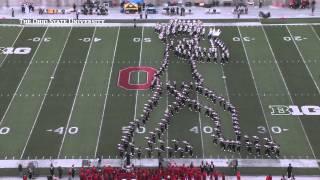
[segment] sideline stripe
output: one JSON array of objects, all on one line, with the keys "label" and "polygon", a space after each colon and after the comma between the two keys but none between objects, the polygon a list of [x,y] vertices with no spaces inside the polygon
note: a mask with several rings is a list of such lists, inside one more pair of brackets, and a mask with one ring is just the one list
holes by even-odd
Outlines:
[{"label": "sideline stripe", "polygon": [[88,50],[85,62],[84,63],[80,77],[80,79],[77,88],[76,92],[71,109],[66,126],[64,130],[64,132],[63,139],[62,139],[58,154],[58,159],[60,156],[61,152],[64,142],[66,135],[68,131],[70,122],[73,112],[75,103],[77,99],[78,95],[78,94],[82,80],[83,76],[87,63],[88,58],[91,50],[92,44],[93,44],[96,31],[96,27],[95,27],[92,35],[90,44]]},{"label": "sideline stripe", "polygon": [[[26,142],[20,157],[20,159],[22,159],[25,151],[28,144],[33,131],[36,124],[38,120],[39,115],[42,109],[44,103],[47,96],[44,95],[43,99],[42,100],[41,104],[36,115],[36,117],[31,130],[29,134]],[[61,58],[67,43],[69,39],[71,33],[72,27],[71,27],[66,40],[64,44],[63,48],[60,54],[58,61],[52,74],[51,77],[54,77],[58,66],[60,62]],[[45,94],[48,94],[49,89],[50,89],[53,78],[50,78],[50,80],[47,88]]]},{"label": "sideline stripe", "polygon": [[[4,24],[0,24],[0,28],[1,26],[5,27],[7,26],[16,27],[48,27],[46,26],[53,27],[119,27],[117,26],[124,27],[133,27],[133,23],[113,23],[93,24],[60,24],[56,23],[58,24],[42,25],[37,24],[31,25],[32,24],[24,25]],[[320,25],[320,23],[304,23],[284,24],[280,24],[282,23],[274,24],[261,24],[261,22],[228,22],[224,23],[203,23],[204,26],[299,26],[316,25]],[[152,27],[156,25],[156,23],[137,23],[137,27]]]},{"label": "sideline stripe", "polygon": [[118,45],[119,34],[120,30],[120,26],[119,25],[118,29],[116,41],[114,51],[112,62],[111,69],[109,74],[108,85],[105,97],[104,103],[103,110],[101,118],[101,121],[98,134],[97,142],[95,150],[95,158],[97,155],[97,153],[100,140],[101,132],[104,118],[106,105],[107,104],[108,94],[109,92],[111,79],[113,68],[115,57]]},{"label": "sideline stripe", "polygon": [[[290,162],[294,168],[318,168],[318,160],[302,159],[238,159],[238,167],[242,167],[269,168],[286,168]],[[97,166],[98,162],[98,159],[45,159],[41,160],[35,159],[28,160],[0,160],[0,169],[11,168],[17,169],[19,163],[24,167],[28,167],[29,163],[33,163],[37,164],[37,168],[49,168],[51,163],[56,167],[60,166],[63,167],[70,167],[73,165],[78,168],[83,166],[83,160],[87,160],[90,161],[90,166]],[[209,162],[213,161],[216,167],[230,167],[229,164],[235,159],[164,159],[164,161],[173,164],[180,166],[184,165],[188,165],[192,162],[194,166],[199,166],[203,160]],[[159,159],[142,159],[140,160],[136,159],[132,159],[133,164],[137,167],[158,167],[159,163]],[[122,167],[123,161],[120,159],[102,159],[102,164],[107,166],[118,167]]]}]

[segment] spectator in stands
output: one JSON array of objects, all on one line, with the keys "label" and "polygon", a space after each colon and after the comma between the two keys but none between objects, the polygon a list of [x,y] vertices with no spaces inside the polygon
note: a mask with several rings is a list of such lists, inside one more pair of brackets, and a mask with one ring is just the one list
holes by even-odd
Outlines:
[{"label": "spectator in stands", "polygon": [[303,9],[309,7],[309,0],[302,0],[301,3],[301,8]]},{"label": "spectator in stands", "polygon": [[58,169],[58,175],[59,179],[61,179],[63,174],[63,170],[61,166],[59,166]]},{"label": "spectator in stands", "polygon": [[76,18],[78,21],[79,17],[80,12],[78,11],[76,11]]},{"label": "spectator in stands", "polygon": [[49,171],[51,176],[52,177],[53,177],[55,173],[55,169],[52,163],[51,162]]},{"label": "spectator in stands", "polygon": [[288,178],[291,178],[293,170],[293,168],[290,163],[289,166],[287,168],[287,174]]},{"label": "spectator in stands", "polygon": [[21,8],[22,13],[25,13],[25,5],[23,4],[22,3]]},{"label": "spectator in stands", "polygon": [[12,7],[11,12],[13,18],[14,16],[14,9]]},{"label": "spectator in stands", "polygon": [[34,12],[34,5],[33,7],[32,3],[29,3],[28,7],[29,11],[29,13],[32,12]]},{"label": "spectator in stands", "polygon": [[76,12],[76,5],[77,4],[73,3],[73,11]]},{"label": "spectator in stands", "polygon": [[28,178],[31,179],[33,178],[33,172],[31,168],[29,166],[28,170],[27,174],[28,172]]},{"label": "spectator in stands", "polygon": [[239,172],[238,170],[236,174],[237,180],[240,180],[241,178],[240,170]]},{"label": "spectator in stands", "polygon": [[262,8],[263,2],[263,0],[259,0],[259,8]]},{"label": "spectator in stands", "polygon": [[75,170],[74,165],[72,165],[71,172],[71,177],[74,178],[75,176]]},{"label": "spectator in stands", "polygon": [[21,177],[23,174],[23,169],[22,164],[19,164],[18,167],[19,176]]},{"label": "spectator in stands", "polygon": [[266,180],[272,180],[272,176],[270,174],[266,176]]},{"label": "spectator in stands", "polygon": [[316,1],[314,0],[312,0],[311,5],[312,16],[313,14],[314,16],[315,7]]}]

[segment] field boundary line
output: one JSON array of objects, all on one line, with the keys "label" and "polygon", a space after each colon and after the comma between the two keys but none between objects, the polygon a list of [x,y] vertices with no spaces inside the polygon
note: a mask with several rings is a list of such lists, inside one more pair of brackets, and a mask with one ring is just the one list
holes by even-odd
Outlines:
[{"label": "field boundary line", "polygon": [[117,49],[118,44],[118,40],[120,31],[120,27],[119,25],[118,30],[115,44],[114,51],[112,60],[111,69],[109,75],[108,84],[106,93],[104,103],[103,109],[101,117],[100,125],[98,135],[97,141],[95,149],[95,158],[97,155],[98,148],[99,146],[101,133],[102,127],[104,120],[106,104],[107,103],[108,95],[110,87],[111,77],[112,75],[114,62]]},{"label": "field boundary line", "polygon": [[[286,168],[290,162],[294,168],[317,168],[319,159],[264,159],[238,159],[238,167],[265,168]],[[49,168],[51,163],[56,167],[60,166],[63,167],[71,167],[73,164],[75,168],[79,168],[83,167],[83,160],[88,160],[92,166],[98,166],[98,159],[40,159],[31,159],[29,160],[0,160],[0,169],[16,169],[20,163],[24,167],[28,167],[30,163],[36,163],[38,164],[37,168]],[[192,162],[195,167],[199,166],[202,161],[213,162],[216,167],[230,167],[230,163],[235,159],[169,159],[165,158],[164,161],[170,164],[181,166],[190,164]],[[133,164],[137,167],[158,167],[159,163],[159,159],[132,159]],[[122,167],[122,159],[102,159],[101,164],[107,166],[118,167]]]},{"label": "field boundary line", "polygon": [[68,131],[69,126],[71,119],[71,118],[73,114],[74,107],[78,96],[78,94],[81,84],[83,77],[84,72],[86,67],[88,58],[91,50],[92,45],[94,41],[95,31],[96,33],[96,26],[92,34],[91,40],[87,54],[86,59],[83,66],[79,81],[76,92],[71,109],[66,126],[64,129],[64,133],[59,150],[57,158],[58,157],[59,159],[64,142],[65,138]]},{"label": "field boundary line", "polygon": [[[133,22],[128,22],[124,23],[118,22],[107,22],[109,23],[97,24],[75,24],[69,23],[71,24],[63,24],[59,23],[55,24],[30,24],[22,25],[4,24],[0,24],[0,28],[1,26],[24,27],[48,27],[46,26],[53,27],[119,27],[117,26],[126,27],[133,27]],[[289,24],[284,23],[266,24],[261,24],[263,23],[256,21],[258,22],[204,22],[203,25],[206,26],[299,26],[316,25],[320,25],[320,23],[287,23]],[[136,26],[139,27],[152,27],[156,25],[156,23],[152,22],[148,22],[150,23],[137,23]],[[166,20],[169,21],[169,19]]]},{"label": "field boundary line", "polygon": [[[289,98],[292,104],[294,104],[291,93],[290,92],[287,85],[282,72],[280,68],[276,59],[277,59],[274,53],[270,43],[269,40],[269,39],[263,26],[262,25],[262,29],[263,31],[267,42],[270,50],[272,54],[274,61],[281,76],[281,77],[286,89],[289,96]],[[303,124],[300,117],[298,116],[299,121],[302,129],[304,133],[306,139],[309,145],[311,152],[314,157],[315,160],[316,158],[313,148],[311,144],[308,136],[306,132]]]},{"label": "field boundary line", "polygon": [[[141,60],[142,54],[144,34],[144,26],[142,29],[141,41],[140,48],[139,59],[139,63],[138,67],[142,66],[141,65]],[[134,119],[136,119],[137,111],[137,105],[139,90],[136,90],[135,103]],[[139,84],[140,78],[140,73],[138,73],[138,77],[137,81]]]},{"label": "field boundary line", "polygon": [[299,47],[294,39],[292,34],[289,29],[287,25],[286,27],[287,31],[289,32],[290,36],[291,37],[293,42],[295,46],[298,51],[299,54],[302,59],[303,62],[309,73],[309,74],[313,81],[319,94],[320,94],[320,90],[318,85],[315,80],[306,62],[299,48]]},{"label": "field boundary line", "polygon": [[255,88],[256,92],[263,114],[266,124],[271,140],[273,141],[273,139],[270,129],[269,125],[265,112],[259,93],[255,78],[253,73],[249,58],[247,52],[245,45],[243,41],[242,35],[239,27],[237,27],[241,41],[243,48],[245,53],[246,59],[247,60],[250,72]]},{"label": "field boundary line", "polygon": [[[29,140],[31,136],[35,126],[38,120],[38,118],[42,109],[44,102],[46,98],[46,96],[47,95],[45,95],[42,100],[41,104],[36,115],[36,117],[32,127],[29,134],[26,142],[20,157],[20,159],[22,159],[27,146],[29,142]],[[66,45],[70,36],[70,32],[71,34],[72,27],[71,27],[66,40],[64,44],[63,48],[61,52],[57,63],[55,67],[51,77],[54,77],[58,66],[60,61]],[[46,90],[45,94],[47,94],[51,85],[51,84],[53,80],[53,78],[50,78],[48,86]]]},{"label": "field boundary line", "polygon": [[[24,29],[24,27],[22,27],[16,38],[12,44],[11,47],[15,47],[14,46],[16,42],[20,36],[21,34]],[[9,54],[7,54],[3,59],[0,64],[0,69],[3,65],[3,64],[7,58]]]},{"label": "field boundary line", "polygon": [[43,34],[41,39],[37,46],[37,47],[33,55],[32,56],[30,61],[18,85],[10,101],[2,118],[1,117],[0,126],[1,126],[3,122],[4,121],[7,114],[16,95],[25,77],[25,76],[27,73],[32,63],[33,59],[37,53],[38,50],[41,45],[41,44],[43,41],[43,39],[48,29],[48,26]]}]

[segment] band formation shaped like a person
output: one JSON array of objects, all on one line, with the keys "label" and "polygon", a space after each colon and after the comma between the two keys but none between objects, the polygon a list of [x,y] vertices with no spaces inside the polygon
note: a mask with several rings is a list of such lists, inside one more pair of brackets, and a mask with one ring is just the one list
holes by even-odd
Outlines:
[{"label": "band formation shaped like a person", "polygon": [[[161,67],[156,72],[152,81],[150,88],[153,92],[151,97],[144,106],[143,111],[139,118],[135,119],[129,123],[129,132],[124,132],[118,145],[118,149],[120,157],[126,159],[128,164],[130,164],[130,158],[135,157],[141,159],[144,151],[144,157],[151,158],[155,150],[159,159],[166,155],[170,158],[182,158],[187,157],[192,158],[194,155],[193,147],[188,140],[182,140],[172,139],[169,145],[166,148],[164,138],[166,138],[165,134],[169,127],[175,114],[187,106],[189,110],[198,113],[202,113],[211,120],[214,127],[212,137],[212,142],[220,147],[224,151],[235,153],[245,152],[261,157],[263,152],[266,157],[273,157],[278,158],[280,155],[280,146],[267,137],[262,140],[257,136],[242,135],[239,120],[239,113],[234,105],[224,97],[217,95],[217,91],[204,87],[204,79],[197,69],[197,63],[202,62],[221,64],[223,65],[229,62],[230,58],[230,53],[228,47],[219,37],[221,33],[221,29],[210,28],[206,35],[206,29],[200,20],[178,20],[176,19],[164,24],[157,23],[155,27],[155,32],[159,34],[158,38],[166,45]],[[145,137],[146,143],[146,148],[136,147],[133,139],[136,129],[146,125],[150,119],[150,114],[157,106],[160,99],[165,93],[176,98],[173,102],[168,105],[163,115],[158,124],[159,126],[152,131]],[[170,51],[180,60],[190,64],[193,81],[187,82],[183,82],[179,85],[174,81],[167,81],[165,85],[161,82],[160,78],[164,75],[170,62]],[[235,135],[235,139],[228,139],[223,136],[221,125],[222,120],[215,110],[217,108],[223,108],[223,110],[231,114],[231,118]],[[206,97],[213,107],[205,106],[195,99],[190,98],[196,94]],[[209,41],[211,46],[207,49],[199,45],[201,39],[205,41],[206,37]]]}]

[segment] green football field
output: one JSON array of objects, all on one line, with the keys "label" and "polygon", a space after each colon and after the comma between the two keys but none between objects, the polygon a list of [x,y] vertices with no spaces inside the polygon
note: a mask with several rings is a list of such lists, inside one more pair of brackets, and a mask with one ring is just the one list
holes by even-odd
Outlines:
[{"label": "green football field", "polygon": [[[158,38],[152,27],[142,26],[135,28],[131,26],[107,27],[42,27],[0,26],[0,160],[23,159],[81,159],[101,156],[106,159],[119,159],[117,145],[120,141],[122,133],[130,121],[141,115],[144,105],[153,93],[149,90],[128,90],[120,85],[121,70],[142,67],[148,69],[153,68],[158,69],[163,57],[164,45]],[[320,119],[320,25],[299,25],[215,26],[222,30],[221,39],[230,47],[231,61],[225,65],[210,63],[198,63],[198,69],[205,79],[205,85],[231,101],[239,110],[242,133],[252,136],[269,137],[281,145],[281,159],[293,159],[316,160],[320,159],[320,145],[319,141]],[[269,159],[264,156],[247,155],[245,149],[240,155],[222,151],[212,143],[213,123],[202,114],[189,111],[185,108],[175,116],[167,132],[165,141],[169,146],[172,139],[188,140],[194,148],[194,159]],[[160,100],[158,107],[151,113],[151,121],[144,127],[137,129],[134,140],[137,147],[147,147],[145,136],[156,128],[167,106],[174,99],[166,94]],[[192,80],[189,64],[171,55],[167,73],[162,78],[163,82],[176,80],[178,85],[183,81],[188,82]],[[128,84],[143,84],[150,78],[146,72],[142,71],[132,71],[125,78]],[[231,119],[222,121],[224,137],[234,137]],[[199,101],[204,104],[209,103],[205,97],[198,96]],[[203,46],[209,46],[209,42],[205,40],[201,42]],[[226,116],[224,112],[220,112],[222,117]]]}]

